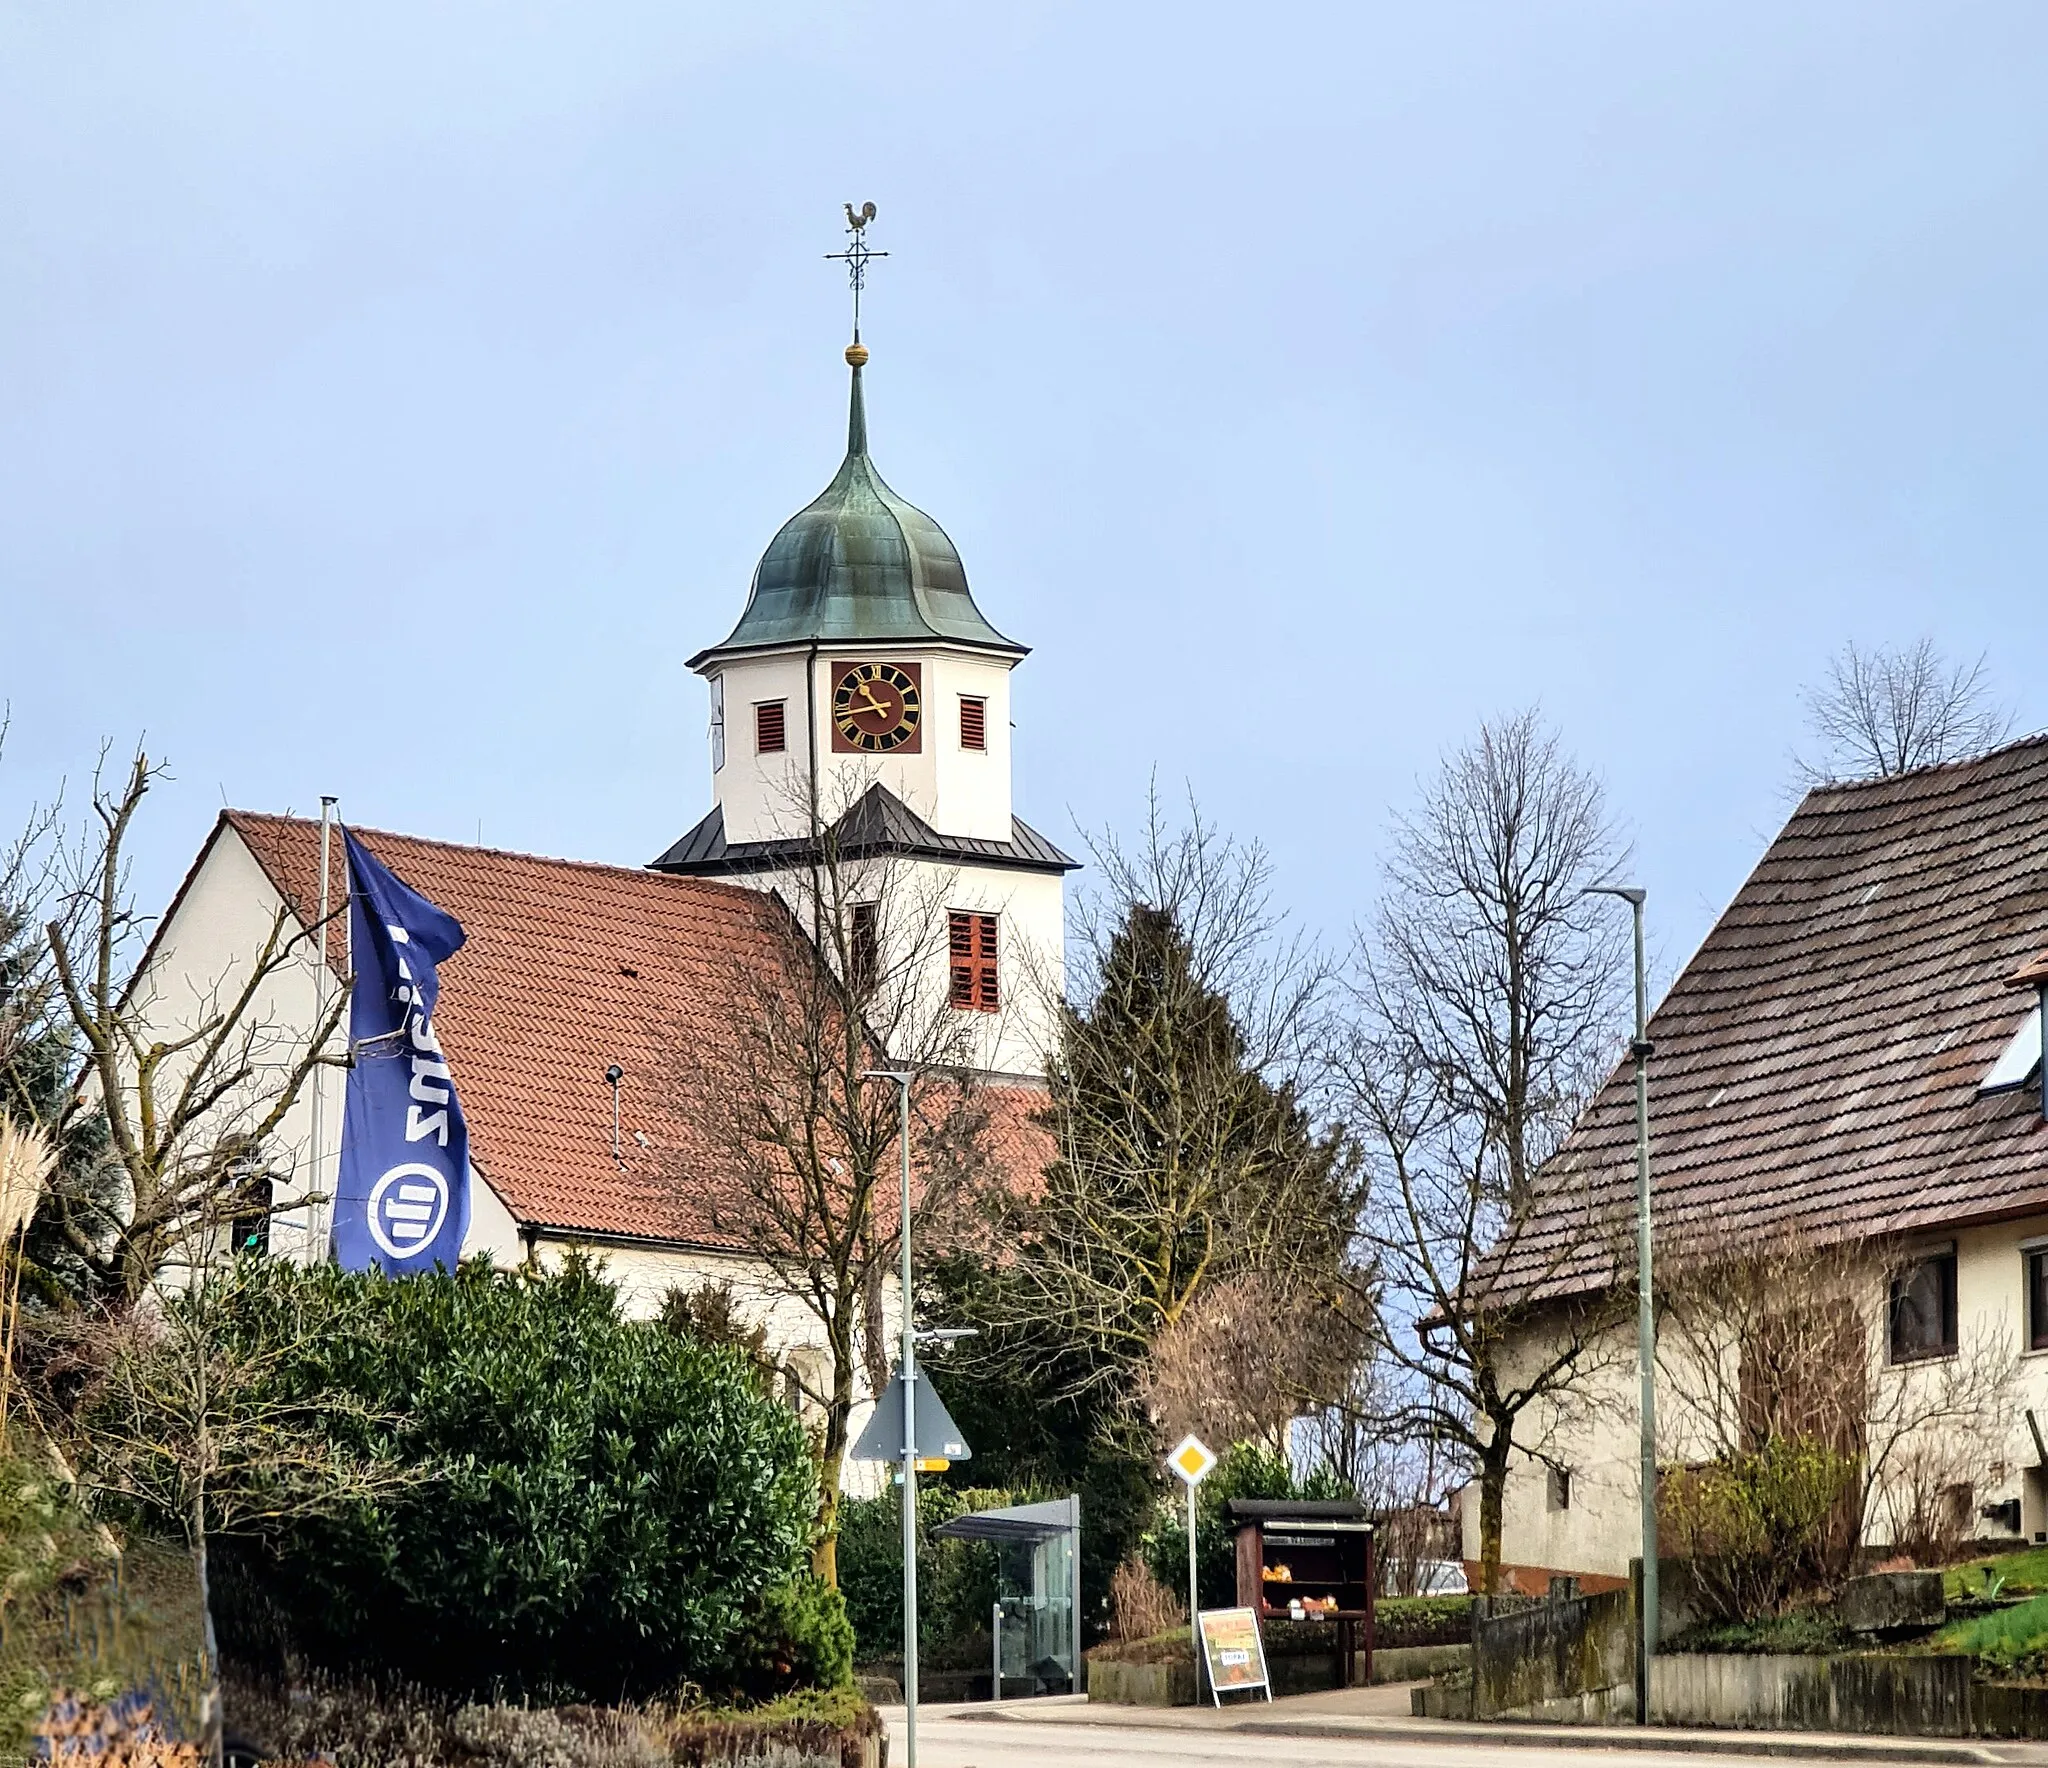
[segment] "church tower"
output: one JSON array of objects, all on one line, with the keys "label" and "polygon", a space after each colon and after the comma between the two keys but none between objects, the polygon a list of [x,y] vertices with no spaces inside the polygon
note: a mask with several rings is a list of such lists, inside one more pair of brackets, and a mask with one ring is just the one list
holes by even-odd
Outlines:
[{"label": "church tower", "polygon": [[[857,967],[897,964],[915,972],[933,1025],[951,1024],[976,1066],[998,1073],[1040,1073],[1054,1024],[1063,955],[1063,880],[1076,863],[1013,813],[1009,676],[1027,650],[989,624],[974,601],[959,554],[939,525],[888,487],[870,457],[862,375],[869,357],[855,325],[846,457],[822,495],[784,524],[760,559],[741,618],[725,639],[688,660],[709,685],[713,809],[653,864],[658,870],[730,879],[780,891],[804,920],[832,916],[819,941]],[[830,890],[818,882],[821,851],[837,869]]]}]

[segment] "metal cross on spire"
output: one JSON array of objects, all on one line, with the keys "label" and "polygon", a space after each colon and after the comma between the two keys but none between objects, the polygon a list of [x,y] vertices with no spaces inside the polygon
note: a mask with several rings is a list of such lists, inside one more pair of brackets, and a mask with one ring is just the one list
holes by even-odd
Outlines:
[{"label": "metal cross on spire", "polygon": [[877,214],[876,204],[869,200],[857,211],[851,203],[844,204],[847,219],[848,245],[841,253],[825,255],[829,261],[843,261],[847,264],[853,299],[853,343],[860,342],[860,304],[868,264],[871,258],[889,256],[887,252],[872,251],[865,242],[865,229]]}]

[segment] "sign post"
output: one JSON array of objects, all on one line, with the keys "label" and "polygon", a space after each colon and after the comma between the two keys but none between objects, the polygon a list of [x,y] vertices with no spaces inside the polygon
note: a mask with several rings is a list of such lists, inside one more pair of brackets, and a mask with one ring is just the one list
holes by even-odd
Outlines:
[{"label": "sign post", "polygon": [[1217,1456],[1197,1437],[1189,1433],[1167,1457],[1167,1466],[1185,1484],[1187,1500],[1188,1583],[1191,1655],[1195,1666],[1195,1697],[1198,1703],[1201,1690],[1203,1653],[1197,1575],[1196,1532],[1196,1488],[1216,1464]]}]

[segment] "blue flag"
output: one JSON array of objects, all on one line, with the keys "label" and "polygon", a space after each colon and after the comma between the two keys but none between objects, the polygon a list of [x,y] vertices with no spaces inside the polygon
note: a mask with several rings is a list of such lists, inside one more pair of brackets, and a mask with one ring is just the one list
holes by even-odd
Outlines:
[{"label": "blue flag", "polygon": [[439,989],[437,967],[463,945],[465,933],[454,918],[403,883],[344,830],[349,872],[354,989],[349,1016],[353,1066],[348,1075],[339,1175],[333,1217],[334,1250],[342,1268],[400,1274],[457,1264],[469,1221],[468,1135],[449,1069],[431,1023]]}]

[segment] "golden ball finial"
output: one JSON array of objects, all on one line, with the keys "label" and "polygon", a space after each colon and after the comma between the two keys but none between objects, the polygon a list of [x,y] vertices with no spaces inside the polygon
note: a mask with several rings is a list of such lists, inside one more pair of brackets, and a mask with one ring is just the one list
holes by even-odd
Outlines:
[{"label": "golden ball finial", "polygon": [[849,365],[857,369],[864,366],[869,359],[869,352],[863,344],[856,342],[846,348],[845,359]]}]

